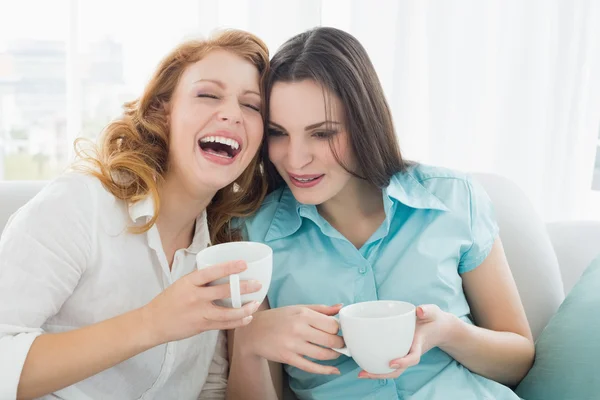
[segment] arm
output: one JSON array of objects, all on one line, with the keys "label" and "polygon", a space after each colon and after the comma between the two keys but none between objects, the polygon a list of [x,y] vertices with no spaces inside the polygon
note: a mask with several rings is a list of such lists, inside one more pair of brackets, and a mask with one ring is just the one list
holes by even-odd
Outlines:
[{"label": "arm", "polygon": [[[229,381],[227,389],[227,400],[245,399],[252,400],[276,400],[282,398],[283,378],[283,366],[279,363],[269,361],[248,351],[249,349],[241,345],[242,340],[238,341],[237,346],[235,340],[235,331],[228,331],[228,346],[230,358],[230,367]],[[258,311],[269,310],[268,298],[264,300]],[[244,334],[240,329],[240,336]]]},{"label": "arm", "polygon": [[456,318],[451,319],[452,328],[448,329],[447,339],[440,344],[440,348],[449,354],[459,362],[472,371],[507,385],[517,385],[531,368],[534,358],[534,345],[529,325],[513,278],[505,256],[501,242],[497,238],[490,253],[481,265],[463,275],[463,287],[472,311],[472,315],[477,326],[470,325]]},{"label": "arm", "polygon": [[[192,272],[177,281],[153,300],[148,305],[117,317],[83,328],[59,334],[48,334],[37,337],[28,352],[18,386],[18,398],[34,398],[66,387],[113,366],[159,344],[184,339],[208,330],[229,329],[247,325],[252,319],[251,315],[257,308],[258,304],[249,304],[240,309],[225,309],[211,304],[215,300],[230,297],[229,285],[205,287],[208,282],[245,270],[245,263],[226,263]],[[242,293],[257,291],[245,283],[242,287]]]},{"label": "arm", "polygon": [[451,317],[451,326],[442,342],[440,347],[472,371],[507,385],[516,385],[527,373],[533,362],[535,349],[529,325],[500,240],[497,236],[498,229],[494,216],[494,206],[482,187],[474,181],[469,181],[469,216],[472,239],[471,246],[462,254],[458,269],[462,276],[463,289],[470,307],[475,327]]},{"label": "arm", "polygon": [[419,363],[421,355],[437,346],[473,372],[507,385],[515,385],[525,376],[532,364],[534,356],[534,346],[529,326],[499,240],[497,240],[485,261],[474,270],[463,274],[464,289],[470,302],[472,313],[478,326],[470,325],[451,313],[442,311],[437,305],[430,304],[416,307],[417,325],[412,346],[408,355],[390,362],[390,367],[397,370],[387,375],[376,375],[361,371],[358,377],[374,379],[395,379],[408,368]]},{"label": "arm", "polygon": [[43,334],[35,339],[28,352],[18,384],[17,397],[21,399],[36,398],[63,388],[87,378],[134,356],[156,345],[144,331],[142,313],[137,310],[91,326],[59,334]]},{"label": "arm", "polygon": [[[10,218],[0,240],[0,367],[4,379],[0,380],[0,398],[16,398],[19,385],[19,397],[32,397],[28,390],[29,384],[24,388],[19,384],[23,369],[29,370],[31,366],[25,361],[34,341],[39,343],[40,335],[44,333],[41,328],[45,321],[57,313],[75,288],[85,270],[91,249],[93,226],[93,210],[92,197],[86,185],[80,180],[63,177],[44,188],[40,194]],[[25,382],[29,379],[26,372]],[[63,230],[66,225],[69,229]]]},{"label": "arm", "polygon": [[219,277],[242,271],[246,266],[232,263],[197,271],[177,281],[143,308],[82,328],[59,334],[45,334],[41,328],[47,320],[56,314],[75,289],[87,265],[95,231],[94,214],[99,212],[86,185],[77,181],[62,180],[55,182],[11,219],[0,240],[0,377],[0,398],[34,398],[58,390],[95,374],[158,344],[190,336],[205,330],[233,328],[249,322],[241,319],[250,313],[251,305],[240,310],[221,310],[212,304],[212,299],[229,297],[228,286],[203,287],[207,283]]},{"label": "arm", "polygon": [[[330,349],[344,346],[343,338],[337,336],[338,324],[332,316],[339,312],[341,305],[331,306],[316,305],[306,306],[291,306],[272,309],[268,309],[269,305],[265,303],[263,311],[257,313],[252,323],[248,326],[235,331],[235,340],[230,343],[232,356],[227,399],[232,400],[242,399],[272,400],[280,398],[282,391],[282,379],[283,373],[281,364],[288,364],[308,372],[318,374],[341,374],[337,368],[309,361],[306,357],[318,360],[330,360],[338,358],[340,354]],[[266,360],[273,361],[270,365]]]}]

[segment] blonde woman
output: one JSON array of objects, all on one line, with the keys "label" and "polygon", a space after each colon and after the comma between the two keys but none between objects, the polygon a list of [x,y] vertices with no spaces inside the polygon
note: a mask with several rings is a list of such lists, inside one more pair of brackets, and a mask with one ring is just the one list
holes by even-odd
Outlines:
[{"label": "blonde woman", "polygon": [[[209,40],[184,42],[162,61],[140,98],[125,105],[124,116],[108,126],[96,151],[81,151],[77,168],[53,181],[11,218],[0,241],[0,399],[29,398],[96,399],[185,399],[224,398],[227,368],[226,349],[222,330],[248,325],[259,304],[249,304],[238,310],[215,307],[213,300],[229,297],[228,286],[206,287],[209,282],[247,268],[239,261],[195,271],[195,254],[210,244],[239,238],[239,233],[231,230],[229,219],[255,212],[267,189],[259,170],[258,150],[263,136],[263,82],[268,72],[268,51],[264,43],[251,34],[234,30],[222,32]],[[243,292],[258,291],[259,283],[244,282]]]}]

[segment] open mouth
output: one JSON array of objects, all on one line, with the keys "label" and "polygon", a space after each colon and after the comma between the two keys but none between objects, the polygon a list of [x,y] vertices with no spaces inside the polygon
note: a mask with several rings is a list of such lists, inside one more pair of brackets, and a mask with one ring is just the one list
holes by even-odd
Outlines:
[{"label": "open mouth", "polygon": [[318,177],[308,178],[303,178],[293,177],[291,178],[301,183],[308,183],[320,178],[322,176],[316,176]]},{"label": "open mouth", "polygon": [[198,144],[202,151],[213,155],[219,157],[226,159],[233,159],[239,154],[241,150],[241,146],[239,142],[234,139],[222,137],[223,136],[208,136],[198,140]]},{"label": "open mouth", "polygon": [[297,187],[304,188],[309,188],[314,186],[321,182],[321,181],[325,175],[324,174],[316,175],[301,175],[303,176],[297,175],[289,174],[291,184]]}]

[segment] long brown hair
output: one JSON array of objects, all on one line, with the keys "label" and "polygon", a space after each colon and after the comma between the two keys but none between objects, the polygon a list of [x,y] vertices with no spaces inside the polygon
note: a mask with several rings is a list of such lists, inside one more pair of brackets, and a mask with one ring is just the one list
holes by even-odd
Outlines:
[{"label": "long brown hair", "polygon": [[[160,206],[158,186],[168,170],[169,134],[166,106],[169,102],[183,72],[187,66],[200,60],[209,52],[216,49],[227,50],[252,62],[260,72],[260,87],[264,105],[264,88],[269,68],[268,49],[264,42],[252,34],[238,30],[225,30],[206,40],[190,40],[179,45],[162,60],[153,76],[138,99],[124,104],[124,113],[122,117],[110,123],[105,129],[98,145],[83,149],[81,138],[75,144],[78,160],[73,166],[98,178],[115,197],[133,203],[151,195],[155,205],[154,215],[145,225],[129,229],[135,233],[141,233],[150,229],[157,219]],[[207,208],[207,219],[213,244],[240,239],[239,231],[232,229],[230,222],[233,217],[241,217],[253,213],[260,205],[266,192],[266,181],[263,174],[261,156],[257,154],[246,169],[236,181],[218,191]]]},{"label": "long brown hair", "polygon": [[[380,82],[366,51],[357,39],[348,33],[338,29],[329,27],[318,27],[292,37],[281,46],[271,59],[270,73],[267,81],[266,98],[268,103],[273,85],[278,82],[298,82],[304,80],[311,80],[322,86],[324,90],[339,98],[343,107],[346,128],[351,146],[358,168],[353,172],[343,165],[332,147],[338,162],[351,174],[367,181],[380,188],[387,187],[393,175],[406,169],[407,163],[402,159],[393,124],[391,113]],[[263,153],[269,188],[269,192],[285,184],[275,168],[268,160],[267,144],[263,142]]]}]

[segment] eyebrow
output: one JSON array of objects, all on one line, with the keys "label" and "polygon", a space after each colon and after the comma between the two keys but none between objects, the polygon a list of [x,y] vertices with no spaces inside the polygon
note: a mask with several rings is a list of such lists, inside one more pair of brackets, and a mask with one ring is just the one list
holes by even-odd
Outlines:
[{"label": "eyebrow", "polygon": [[323,125],[341,125],[341,122],[326,120],[321,122],[309,125],[305,127],[305,131],[309,131],[309,130],[317,128]]},{"label": "eyebrow", "polygon": [[[210,79],[200,79],[192,83],[196,84],[197,83],[208,82],[212,83],[218,86],[222,89],[224,89],[225,85],[222,81],[218,80]],[[260,93],[256,91],[252,90],[246,90],[242,93],[243,95],[250,94],[255,95],[260,97]]]}]

